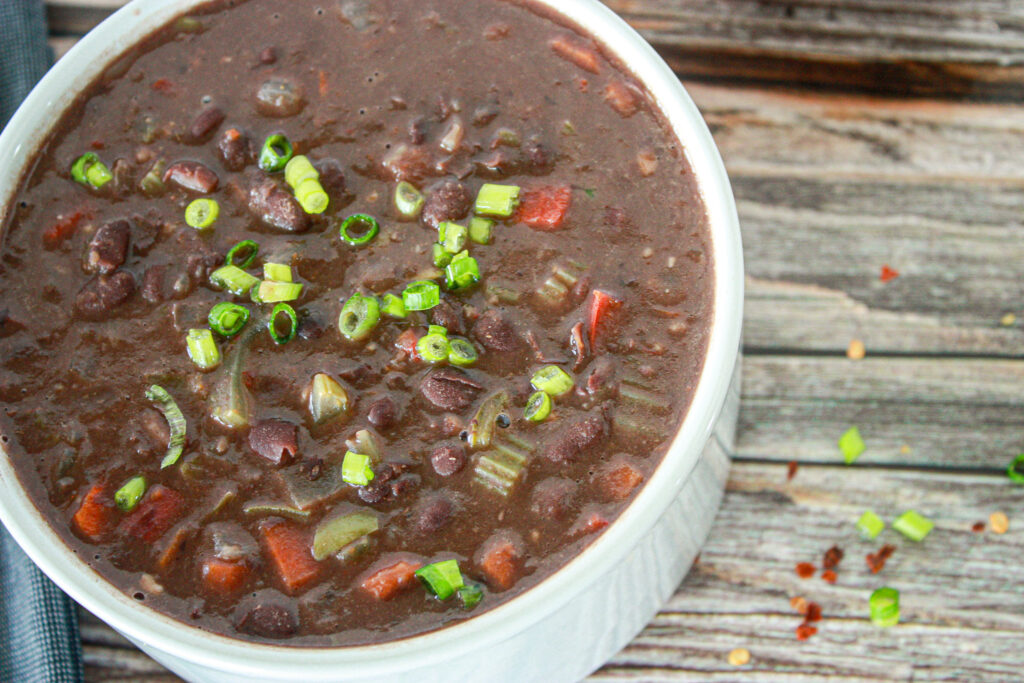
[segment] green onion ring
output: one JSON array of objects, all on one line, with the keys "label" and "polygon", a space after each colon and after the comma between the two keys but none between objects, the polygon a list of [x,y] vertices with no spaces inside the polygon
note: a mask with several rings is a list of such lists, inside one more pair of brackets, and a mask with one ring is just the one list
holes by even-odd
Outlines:
[{"label": "green onion ring", "polygon": [[[248,268],[257,257],[259,250],[259,244],[252,240],[243,240],[232,247],[227,254],[225,261],[227,265],[234,265],[241,269]],[[245,258],[239,263],[233,262],[240,252],[244,252]]]},{"label": "green onion ring", "polygon": [[185,212],[185,222],[191,227],[199,230],[211,227],[217,219],[219,215],[219,205],[216,200],[209,198],[198,198],[189,203]]},{"label": "green onion ring", "polygon": [[250,315],[249,310],[238,304],[227,302],[221,302],[212,307],[208,315],[208,322],[212,330],[225,337],[232,337],[238,334],[246,324]]},{"label": "green onion ring", "polygon": [[1024,453],[1016,457],[1010,464],[1007,470],[1007,474],[1011,480],[1017,483],[1024,484],[1024,471],[1022,471],[1022,466],[1024,466]]},{"label": "green onion ring", "polygon": [[407,311],[416,311],[432,309],[440,303],[440,289],[437,283],[430,281],[418,281],[412,283],[406,287],[402,294],[402,298]]},{"label": "green onion ring", "polygon": [[449,353],[449,343],[447,338],[443,335],[436,333],[432,333],[424,336],[417,341],[416,349],[420,358],[430,363],[439,363],[448,359]]},{"label": "green onion ring", "polygon": [[94,152],[89,152],[82,155],[73,162],[71,169],[72,178],[77,182],[98,189],[114,178],[107,167]]},{"label": "green onion ring", "polygon": [[[267,326],[270,334],[276,344],[281,345],[288,343],[297,335],[298,319],[295,311],[292,306],[286,303],[278,303],[273,309],[270,318],[268,319]],[[278,316],[283,313],[290,319],[290,326],[287,335],[282,335],[278,332],[276,322]]]},{"label": "green onion ring", "polygon": [[[354,246],[360,246],[368,243],[376,237],[379,231],[379,222],[371,216],[364,214],[355,214],[346,218],[343,222],[339,231],[341,239],[347,243]],[[353,236],[349,229],[362,228],[361,234]]]},{"label": "green onion ring", "polygon": [[537,391],[528,398],[524,411],[524,417],[528,420],[538,422],[545,420],[550,415],[552,408],[552,401],[550,395],[544,391]]},{"label": "green onion ring", "polygon": [[161,462],[161,469],[174,465],[182,454],[186,435],[186,421],[180,409],[174,400],[164,388],[158,385],[152,385],[146,392],[146,398],[151,401],[157,403],[168,424],[170,433],[168,449]]},{"label": "green onion ring", "polygon": [[367,337],[378,324],[380,320],[380,305],[376,298],[355,293],[345,303],[339,315],[338,324],[339,330],[344,337],[351,341],[359,341]]},{"label": "green onion ring", "polygon": [[473,364],[478,360],[479,355],[474,345],[467,339],[460,337],[454,337],[449,340],[449,350],[448,361],[453,365],[466,367]]},{"label": "green onion ring", "polygon": [[267,138],[260,153],[258,164],[261,169],[268,172],[277,172],[283,170],[294,153],[293,147],[288,139],[283,134],[273,134]]}]

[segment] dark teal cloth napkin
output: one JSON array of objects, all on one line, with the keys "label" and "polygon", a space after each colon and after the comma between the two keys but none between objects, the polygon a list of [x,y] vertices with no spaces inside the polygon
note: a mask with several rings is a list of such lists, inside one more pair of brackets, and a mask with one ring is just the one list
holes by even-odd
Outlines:
[{"label": "dark teal cloth napkin", "polygon": [[[22,683],[76,683],[83,680],[80,638],[75,603],[45,576],[20,549],[4,528],[0,525],[0,681]],[[52,64],[52,53],[47,44],[47,24],[42,0],[0,0],[0,129],[5,125],[22,100]]]}]

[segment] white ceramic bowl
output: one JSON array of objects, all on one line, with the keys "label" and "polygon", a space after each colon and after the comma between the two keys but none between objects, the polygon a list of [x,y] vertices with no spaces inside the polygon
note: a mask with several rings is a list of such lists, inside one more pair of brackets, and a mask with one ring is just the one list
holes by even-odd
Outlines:
[{"label": "white ceramic bowl", "polygon": [[[740,236],[731,188],[713,140],[698,111],[671,70],[636,32],[596,0],[542,0],[610,46],[652,93],[684,147],[708,208],[714,256],[714,316],[705,366],[689,412],[662,464],[620,518],[575,559],[537,586],[509,602],[468,621],[429,634],[373,646],[326,649],[292,648],[253,644],[204,632],[162,615],[122,594],[71,553],[25,496],[7,457],[0,458],[0,518],[28,555],[67,593],[163,664],[189,680],[222,683],[230,681],[444,681],[569,681],[579,679],[600,666],[639,632],[678,585],[706,537],[719,504],[728,467],[727,449],[735,424],[743,278]],[[133,0],[76,44],[31,93],[0,136],[0,207],[9,203],[21,173],[61,112],[104,67],[138,39],[202,0]]]}]

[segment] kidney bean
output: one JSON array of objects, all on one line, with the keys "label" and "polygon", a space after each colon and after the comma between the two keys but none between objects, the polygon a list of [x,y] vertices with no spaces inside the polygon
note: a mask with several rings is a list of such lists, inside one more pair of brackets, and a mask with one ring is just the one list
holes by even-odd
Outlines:
[{"label": "kidney bean", "polygon": [[494,309],[490,309],[482,314],[474,325],[473,332],[478,341],[485,347],[491,350],[501,352],[509,352],[514,351],[521,347],[522,341],[514,327],[501,313]]},{"label": "kidney bean", "polygon": [[224,165],[228,170],[237,172],[242,170],[247,166],[255,161],[256,155],[255,149],[249,136],[236,128],[230,128],[222,134],[217,146],[218,153]]},{"label": "kidney bean", "polygon": [[549,442],[543,452],[544,457],[556,463],[570,462],[576,460],[581,454],[600,441],[606,436],[605,420],[597,416],[592,416],[572,423],[563,428],[553,440]]},{"label": "kidney bean", "polygon": [[388,397],[383,397],[372,403],[368,410],[367,419],[376,428],[383,431],[388,429],[396,423],[398,418],[398,410],[392,399]]},{"label": "kidney bean", "polygon": [[260,85],[255,95],[255,102],[257,111],[265,116],[272,117],[285,118],[299,114],[305,106],[303,87],[290,79],[282,77],[272,77]]},{"label": "kidney bean", "polygon": [[546,519],[564,519],[571,510],[578,487],[577,483],[570,479],[551,477],[540,482],[534,487],[531,497],[531,511]]},{"label": "kidney bean", "polygon": [[168,269],[168,265],[154,265],[145,270],[142,280],[141,294],[146,301],[154,304],[164,302],[168,297],[164,290],[164,284],[166,273]]},{"label": "kidney bean", "polygon": [[438,475],[445,477],[453,475],[462,470],[466,463],[467,459],[465,448],[460,444],[444,444],[435,448],[431,454],[430,459],[432,467]]},{"label": "kidney bean", "polygon": [[109,275],[100,275],[90,281],[81,289],[76,298],[76,309],[85,319],[99,319],[108,315],[111,311],[125,302],[135,291],[135,281],[131,273],[124,271],[117,271]]},{"label": "kidney bean", "polygon": [[424,179],[432,175],[437,175],[436,163],[430,152],[423,147],[411,146],[401,144],[389,153],[382,162],[383,166],[396,181],[407,181],[420,187]]},{"label": "kidney bean", "polygon": [[269,46],[259,52],[259,63],[266,65],[274,64],[277,59],[275,47]]},{"label": "kidney bean", "polygon": [[421,392],[431,404],[444,410],[458,411],[469,407],[476,396],[484,387],[470,378],[463,372],[450,368],[443,368],[433,372],[424,379],[420,387]]},{"label": "kidney bean", "polygon": [[216,173],[201,163],[194,161],[182,161],[171,165],[166,170],[163,177],[164,183],[171,183],[183,189],[193,192],[206,194],[214,191],[218,187],[219,179]]},{"label": "kidney bean", "polygon": [[253,426],[249,433],[248,439],[250,448],[262,457],[277,465],[288,465],[298,453],[298,429],[296,425],[282,420],[268,419],[260,422]]},{"label": "kidney bean", "polygon": [[300,233],[310,229],[310,218],[303,210],[293,195],[279,186],[274,180],[267,179],[252,188],[249,193],[249,209],[267,226],[286,232]]},{"label": "kidney bean", "polygon": [[194,144],[200,144],[206,142],[223,122],[225,118],[224,112],[217,106],[211,105],[200,112],[191,123],[188,133],[188,141]]},{"label": "kidney bean", "polygon": [[105,275],[112,272],[124,264],[126,259],[129,240],[131,233],[131,227],[127,220],[117,220],[103,225],[97,230],[89,244],[86,260],[86,267],[89,272],[98,272]]},{"label": "kidney bean", "polygon": [[438,223],[446,221],[457,221],[466,217],[473,204],[473,197],[467,188],[457,181],[451,180],[446,180],[430,192],[425,202],[421,216],[422,223],[436,230]]},{"label": "kidney bean", "polygon": [[337,160],[333,158],[325,158],[315,162],[314,167],[320,175],[320,184],[328,194],[332,200],[338,199],[344,196],[347,188],[346,179],[342,164]]},{"label": "kidney bean", "polygon": [[415,505],[412,511],[413,524],[420,533],[427,534],[435,533],[444,527],[451,520],[454,510],[452,502],[441,494],[434,494],[423,498]]},{"label": "kidney bean", "polygon": [[449,333],[460,335],[464,334],[465,329],[461,312],[461,306],[457,306],[447,299],[442,299],[441,302],[430,311],[431,320],[434,325],[439,325],[445,327]]}]

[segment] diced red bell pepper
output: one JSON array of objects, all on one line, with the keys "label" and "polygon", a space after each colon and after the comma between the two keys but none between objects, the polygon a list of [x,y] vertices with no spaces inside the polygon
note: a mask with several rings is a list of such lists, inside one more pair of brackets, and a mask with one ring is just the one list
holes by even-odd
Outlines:
[{"label": "diced red bell pepper", "polygon": [[553,231],[559,229],[563,224],[571,204],[572,196],[571,188],[566,186],[546,186],[537,189],[523,192],[516,216],[516,220],[538,230],[547,231]]},{"label": "diced red bell pepper", "polygon": [[122,523],[122,528],[125,533],[147,543],[152,544],[161,538],[174,524],[186,505],[184,499],[180,494],[173,490],[158,484],[153,486],[135,509]]},{"label": "diced red bell pepper", "polygon": [[316,578],[320,574],[321,566],[312,556],[310,541],[302,530],[283,521],[266,523],[260,527],[268,553],[277,572],[287,591],[295,592]]},{"label": "diced red bell pepper", "polygon": [[89,540],[94,542],[100,540],[109,528],[114,514],[113,501],[107,496],[103,485],[95,484],[84,496],[78,509],[73,516],[72,520],[74,525],[81,534]]},{"label": "diced red bell pepper", "polygon": [[61,214],[57,216],[57,220],[43,232],[43,238],[44,246],[48,249],[54,249],[60,246],[64,241],[72,236],[81,220],[86,216],[86,212],[80,210],[69,214]]},{"label": "diced red bell pepper", "polygon": [[601,290],[594,289],[592,293],[589,309],[588,319],[589,323],[589,339],[592,351],[596,351],[596,340],[600,327],[606,323],[610,315],[622,305],[623,301]]},{"label": "diced red bell pepper", "polygon": [[411,327],[399,334],[395,341],[395,347],[403,352],[413,360],[416,361],[420,359],[417,349],[417,344],[419,337],[417,333]]},{"label": "diced red bell pepper", "polygon": [[362,581],[361,587],[378,600],[388,600],[413,583],[416,571],[423,565],[418,562],[411,562],[402,560],[378,570]]}]

